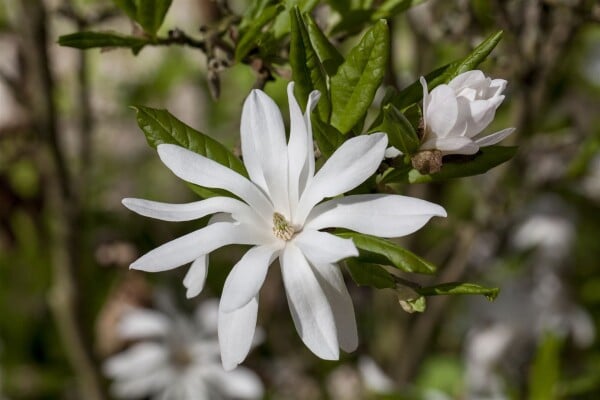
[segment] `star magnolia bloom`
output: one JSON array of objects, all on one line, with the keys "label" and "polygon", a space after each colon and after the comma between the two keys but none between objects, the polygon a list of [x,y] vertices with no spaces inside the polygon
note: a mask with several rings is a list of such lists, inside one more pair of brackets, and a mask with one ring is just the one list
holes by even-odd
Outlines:
[{"label": "star magnolia bloom", "polygon": [[496,110],[505,98],[502,94],[508,82],[502,79],[492,79],[484,75],[482,71],[476,70],[463,73],[454,78],[446,85],[439,85],[428,94],[427,81],[422,76],[420,80],[423,87],[423,110],[424,132],[420,150],[440,150],[443,155],[454,154],[461,154],[468,155],[475,154],[482,147],[498,143],[513,132],[515,128],[508,128],[483,137],[475,137],[487,127],[494,118]]},{"label": "star magnolia bloom", "polygon": [[233,268],[224,285],[219,310],[219,335],[223,366],[229,370],[244,360],[249,350],[256,323],[259,291],[265,279],[269,265],[278,257],[280,264],[290,310],[297,330],[306,346],[322,359],[339,359],[339,347],[348,352],[357,348],[357,334],[353,307],[337,262],[359,254],[352,240],[321,231],[328,228],[343,228],[366,234],[388,237],[404,236],[419,229],[433,216],[446,216],[445,210],[438,205],[421,200],[397,195],[369,194],[335,198],[321,203],[326,198],[336,197],[358,186],[375,172],[383,158],[388,136],[382,133],[360,136],[347,140],[316,173],[311,126],[309,114],[319,97],[318,91],[311,93],[304,116],[293,94],[293,82],[288,88],[291,128],[287,144],[282,117],[275,103],[261,90],[253,90],[244,104],[241,122],[241,145],[245,164],[250,180],[214,161],[175,145],[160,145],[157,150],[161,159],[179,178],[201,186],[224,189],[236,195],[240,200],[227,197],[218,197],[181,205],[167,204],[138,199],[126,199],[122,202],[133,211],[146,216],[171,221],[190,220],[217,213],[206,227],[167,243],[139,258],[130,267],[151,272],[167,270],[193,262],[184,280],[189,296],[197,294],[202,288],[206,274],[207,255],[217,248],[234,243],[254,245]]},{"label": "star magnolia bloom", "polygon": [[173,317],[155,310],[135,308],[125,314],[118,325],[118,334],[123,339],[137,342],[126,350],[107,359],[103,366],[104,373],[114,380],[110,390],[117,398],[132,399],[152,398],[158,400],[256,399],[263,397],[263,386],[257,375],[249,369],[241,367],[233,371],[224,371],[219,361],[219,346],[217,340],[217,302],[209,300],[200,305],[193,320],[178,314]]}]

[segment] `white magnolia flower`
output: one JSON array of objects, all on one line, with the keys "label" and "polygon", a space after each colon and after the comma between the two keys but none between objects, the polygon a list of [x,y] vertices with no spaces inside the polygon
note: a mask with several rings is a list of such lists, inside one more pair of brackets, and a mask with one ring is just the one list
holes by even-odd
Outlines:
[{"label": "white magnolia flower", "polygon": [[439,150],[443,155],[454,154],[461,154],[468,155],[475,154],[482,147],[498,143],[513,132],[515,128],[508,128],[486,136],[478,136],[492,121],[497,109],[505,98],[502,94],[507,84],[506,80],[486,77],[482,71],[476,70],[462,73],[446,84],[439,85],[429,93],[426,81],[422,76],[420,80],[423,87],[423,112],[424,130],[420,150]]},{"label": "white magnolia flower", "polygon": [[219,360],[219,347],[217,339],[216,325],[217,301],[207,301],[199,307],[194,322],[180,315],[171,317],[159,311],[146,309],[133,309],[124,315],[118,327],[120,336],[126,340],[139,341],[123,352],[109,358],[104,365],[104,373],[113,380],[111,391],[117,398],[130,399],[148,398],[166,400],[245,399],[257,399],[263,396],[263,386],[257,375],[249,369],[241,367],[233,371],[224,371]]},{"label": "white magnolia flower", "polygon": [[445,210],[438,205],[421,200],[397,195],[370,194],[341,197],[322,202],[326,198],[333,198],[356,187],[375,172],[383,158],[388,136],[381,133],[355,137],[346,141],[316,173],[311,125],[309,114],[319,97],[318,91],[311,93],[307,107],[307,113],[303,115],[293,95],[293,82],[288,87],[291,128],[287,144],[282,117],[275,103],[261,90],[253,90],[244,104],[241,122],[241,147],[250,180],[214,161],[175,145],[160,145],[157,150],[161,159],[179,178],[201,186],[227,190],[240,198],[216,197],[188,204],[168,204],[138,199],[126,199],[122,202],[132,210],[142,215],[169,221],[192,220],[216,213],[208,226],[165,244],[141,257],[132,264],[132,268],[153,272],[166,270],[193,262],[184,280],[189,296],[199,294],[205,281],[208,254],[218,248],[232,243],[254,245],[233,268],[224,285],[219,310],[219,335],[223,366],[229,370],[244,360],[250,348],[256,323],[259,292],[271,263],[278,257],[289,305],[297,331],[308,348],[321,358],[332,360],[339,359],[339,347],[346,351],[354,351],[357,345],[357,335],[353,306],[337,262],[359,254],[352,240],[321,231],[328,228],[344,228],[366,234],[388,237],[404,236],[419,229],[433,216],[446,216]]}]

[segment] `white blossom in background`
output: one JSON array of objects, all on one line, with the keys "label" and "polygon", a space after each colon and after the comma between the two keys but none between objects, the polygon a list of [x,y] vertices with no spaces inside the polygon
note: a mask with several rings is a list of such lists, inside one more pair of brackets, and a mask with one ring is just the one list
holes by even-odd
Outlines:
[{"label": "white blossom in background", "polygon": [[131,264],[131,268],[152,272],[168,270],[193,262],[184,280],[190,298],[202,290],[206,275],[208,254],[218,248],[232,244],[254,245],[233,268],[225,283],[219,307],[219,337],[223,366],[231,370],[244,360],[250,348],[256,324],[259,292],[271,263],[279,258],[287,299],[296,329],[306,346],[319,357],[330,360],[339,359],[339,347],[348,352],[356,349],[358,341],[353,306],[337,262],[359,254],[352,240],[321,231],[328,228],[344,228],[362,233],[384,237],[397,237],[409,234],[419,229],[433,216],[446,216],[445,210],[438,205],[418,199],[397,195],[373,194],[336,197],[356,187],[375,173],[383,158],[388,136],[380,132],[348,139],[316,173],[310,114],[319,97],[318,91],[311,93],[304,116],[293,94],[293,82],[288,87],[291,128],[287,144],[282,116],[273,100],[260,90],[253,90],[244,103],[241,122],[241,148],[250,180],[214,161],[178,146],[164,144],[157,147],[162,162],[182,179],[201,186],[227,190],[240,198],[218,197],[186,204],[168,204],[139,199],[123,199],[124,205],[139,214],[168,221],[194,220],[215,213],[207,226],[154,249]]},{"label": "white blossom in background", "polygon": [[217,300],[206,302],[199,306],[194,321],[180,315],[171,316],[155,310],[134,308],[123,316],[118,327],[121,339],[137,342],[124,351],[109,358],[103,365],[104,374],[113,380],[111,391],[115,397],[125,399],[139,399],[146,398],[166,400],[252,399],[262,398],[264,390],[261,381],[256,374],[247,368],[241,367],[233,371],[224,371],[219,360],[219,347],[217,337]]},{"label": "white blossom in background", "polygon": [[502,94],[508,82],[502,79],[493,79],[486,77],[482,71],[474,70],[460,74],[448,83],[437,86],[429,94],[427,84],[422,76],[420,80],[423,87],[423,116],[424,130],[420,150],[439,150],[443,155],[456,154],[471,155],[477,153],[480,148],[498,143],[513,132],[515,128],[507,128],[492,134],[483,136],[479,134],[491,123],[495,116],[495,112],[506,97]]}]

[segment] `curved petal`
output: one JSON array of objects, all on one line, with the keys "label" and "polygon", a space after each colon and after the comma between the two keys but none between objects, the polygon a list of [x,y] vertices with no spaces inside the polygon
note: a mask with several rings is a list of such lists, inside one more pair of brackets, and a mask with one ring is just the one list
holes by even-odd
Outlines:
[{"label": "curved petal", "polygon": [[170,321],[164,314],[153,310],[139,308],[135,308],[125,314],[118,323],[118,333],[120,338],[127,340],[133,340],[156,337],[164,337],[168,332],[170,328]]},{"label": "curved petal", "polygon": [[307,347],[320,358],[330,360],[337,360],[340,356],[334,317],[329,303],[310,266],[300,250],[292,243],[288,243],[285,248],[280,259],[283,279],[289,306],[297,332]]},{"label": "curved petal", "polygon": [[344,239],[334,235],[316,230],[310,229],[305,229],[293,239],[293,243],[301,250],[304,255],[312,264],[319,265],[333,263],[337,262],[345,258],[358,256],[358,250],[351,239]]},{"label": "curved petal", "polygon": [[441,151],[443,155],[454,154],[460,154],[469,155],[477,153],[479,146],[475,144],[472,139],[466,137],[458,136],[456,137],[434,138],[428,140],[421,145],[420,149],[425,150],[436,149]]},{"label": "curved petal", "polygon": [[475,138],[475,142],[478,146],[483,147],[493,145],[501,141],[505,138],[512,134],[515,130],[515,128],[507,128],[502,130],[480,138],[476,139]]},{"label": "curved petal", "polygon": [[259,244],[268,243],[272,238],[265,235],[250,226],[244,224],[224,222],[218,222],[207,226],[203,228],[166,243],[147,253],[131,264],[130,268],[152,272],[157,272],[172,269],[192,261],[218,248],[232,244]]},{"label": "curved petal", "polygon": [[385,150],[384,157],[387,158],[395,158],[401,155],[403,155],[403,153],[395,147],[394,146],[390,146]]},{"label": "curved petal", "polygon": [[414,232],[422,227],[433,216],[446,217],[446,211],[439,205],[423,200],[406,196],[379,194],[365,194],[333,199],[319,205],[312,210],[304,229],[321,229],[335,227],[349,229],[361,233],[383,237],[400,237]]},{"label": "curved petal", "polygon": [[230,313],[225,313],[219,309],[218,328],[218,335],[221,352],[221,356],[223,368],[228,371],[233,369],[245,359],[252,345],[256,327],[258,304],[258,295],[243,307],[236,310]]},{"label": "curved petal", "polygon": [[338,265],[330,264],[312,266],[313,270],[331,306],[335,321],[339,344],[344,351],[349,352],[356,350],[358,343],[358,336],[354,308],[340,269]]},{"label": "curved petal", "polygon": [[238,261],[229,274],[225,282],[222,293],[219,307],[222,312],[229,313],[244,306],[257,295],[265,279],[269,267],[278,254],[281,246],[256,246],[247,251],[242,258]]},{"label": "curved petal", "polygon": [[387,135],[383,133],[373,133],[352,138],[343,143],[326,162],[317,173],[303,194],[293,219],[294,224],[301,225],[312,208],[324,198],[336,196],[354,188],[363,182],[376,171],[383,158],[387,144]]},{"label": "curved petal", "polygon": [[258,187],[247,179],[236,172],[214,161],[177,145],[166,144],[162,144],[157,147],[159,156],[165,165],[177,176],[184,180],[204,187],[224,189],[238,196],[265,218],[270,219],[273,212],[273,208],[270,202],[264,195]]},{"label": "curved petal", "polygon": [[159,368],[164,364],[168,364],[168,359],[169,355],[167,349],[162,345],[152,342],[144,342],[135,345],[124,351],[116,355],[109,358],[103,365],[103,372],[110,377],[120,379],[126,379],[131,377],[142,376],[151,371]]},{"label": "curved petal", "polygon": [[239,367],[232,371],[225,371],[215,366],[207,366],[203,372],[206,379],[217,387],[219,392],[223,394],[226,398],[245,399],[258,399],[263,397],[264,392],[264,388],[260,379],[254,372],[247,368]]},{"label": "curved petal", "polygon": [[465,136],[472,137],[478,134],[486,128],[491,122],[495,116],[496,111],[504,99],[504,96],[497,96],[487,100],[477,100],[469,103],[470,113],[469,125],[467,131],[465,132]]},{"label": "curved petal", "polygon": [[478,82],[486,79],[485,75],[482,71],[478,70],[472,70],[460,74],[451,80],[447,85],[451,88],[456,92],[458,92],[464,88],[469,86],[473,84],[474,82]]},{"label": "curved petal", "polygon": [[228,197],[213,197],[208,199],[190,203],[180,204],[176,204],[157,202],[143,199],[131,198],[126,198],[122,200],[122,204],[130,210],[138,214],[152,218],[167,221],[187,221],[201,218],[208,215],[216,213],[230,213],[236,220],[251,223],[259,223],[262,221],[248,205],[236,199]]},{"label": "curved petal", "polygon": [[[296,207],[301,190],[303,190],[306,182],[301,182],[301,177],[304,172],[304,178],[306,178],[307,161],[309,149],[308,144],[308,136],[306,121],[298,104],[293,93],[294,87],[294,82],[290,82],[287,87],[287,91],[290,116],[290,136],[288,144],[289,180],[289,192],[290,204],[292,211]],[[314,152],[311,147],[310,153]]]},{"label": "curved petal", "polygon": [[284,125],[279,109],[270,97],[260,90],[251,91],[244,104],[242,113],[241,128],[242,151],[245,158],[249,160],[252,172],[251,179],[256,181],[259,186],[266,185],[263,189],[267,191],[276,209],[280,212],[289,214],[288,187],[288,158]]},{"label": "curved petal", "polygon": [[423,92],[423,107],[422,109],[424,115],[429,105],[429,98],[428,85],[426,80],[422,75],[420,78],[420,82],[422,86]]},{"label": "curved petal", "polygon": [[490,84],[488,91],[486,93],[487,97],[497,96],[503,93],[507,85],[507,81],[503,79],[493,79]]},{"label": "curved petal", "polygon": [[428,128],[434,136],[445,137],[453,128],[456,123],[458,115],[458,105],[454,90],[447,85],[439,85],[429,94],[429,103],[424,115]]},{"label": "curved petal", "polygon": [[305,186],[301,186],[301,195],[303,191],[313,178],[315,171],[315,161],[314,146],[312,130],[311,113],[317,105],[322,94],[317,90],[313,90],[309,95],[304,116],[307,129],[307,147],[308,147],[306,168],[306,178],[301,177],[301,183],[303,182]]},{"label": "curved petal", "polygon": [[193,262],[185,276],[183,280],[183,286],[187,289],[186,293],[186,297],[189,299],[194,297],[198,295],[203,289],[205,283],[208,270],[208,254],[204,254],[199,257]]}]

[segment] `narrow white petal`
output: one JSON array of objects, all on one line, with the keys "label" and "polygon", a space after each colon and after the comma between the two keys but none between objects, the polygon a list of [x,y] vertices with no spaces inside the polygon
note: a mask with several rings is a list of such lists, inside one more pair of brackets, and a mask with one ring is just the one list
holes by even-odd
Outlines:
[{"label": "narrow white petal", "polygon": [[308,147],[308,133],[305,119],[293,93],[294,83],[290,82],[287,87],[290,118],[290,136],[288,144],[289,180],[289,196],[291,209],[294,210],[299,199],[300,191],[304,189],[305,182],[301,184],[301,176],[306,173],[308,156],[308,152],[313,153],[313,149]]},{"label": "narrow white petal", "polygon": [[152,272],[157,272],[172,269],[195,260],[199,257],[221,247],[232,244],[261,244],[266,241],[270,241],[271,237],[265,236],[259,231],[247,225],[243,224],[224,222],[215,223],[166,243],[147,253],[131,264],[130,268]]},{"label": "narrow white petal", "polygon": [[393,146],[389,146],[385,151],[384,156],[386,158],[395,158],[403,154],[402,152]]},{"label": "narrow white petal", "polygon": [[118,323],[118,333],[121,338],[127,340],[134,340],[155,337],[164,337],[170,329],[170,322],[164,314],[153,310],[137,308],[127,312]]},{"label": "narrow white petal", "polygon": [[429,94],[429,103],[425,115],[427,126],[435,136],[443,137],[449,134],[455,125],[458,117],[458,106],[455,93],[448,85],[439,85]]},{"label": "narrow white petal", "polygon": [[456,154],[471,155],[477,153],[479,146],[471,139],[467,137],[457,136],[452,137],[434,138],[430,139],[423,143],[420,148],[422,150],[436,149],[441,151],[443,155]]},{"label": "narrow white petal", "polygon": [[331,306],[334,315],[339,344],[344,351],[349,352],[356,350],[358,343],[358,336],[354,308],[340,269],[338,265],[330,264],[312,266],[315,274]]},{"label": "narrow white petal", "polygon": [[258,187],[247,179],[236,172],[212,160],[179,146],[168,144],[162,144],[157,147],[159,156],[165,165],[176,175],[184,180],[204,187],[224,189],[238,196],[264,217],[269,218],[272,213],[273,208],[270,202],[264,195]]},{"label": "narrow white petal", "polygon": [[[261,185],[264,180],[273,205],[280,212],[289,214],[288,185],[288,158],[284,125],[279,109],[270,97],[260,90],[252,90],[244,104],[241,127],[242,133],[243,151],[255,151],[252,155],[253,174],[261,174],[263,178],[257,178]],[[252,147],[249,142],[253,143]]]},{"label": "narrow white petal", "polygon": [[219,392],[223,394],[226,398],[245,399],[261,399],[264,393],[264,388],[260,379],[254,372],[247,368],[239,367],[232,371],[225,371],[219,367],[215,366],[208,366],[203,370],[205,379],[213,384],[217,387]]},{"label": "narrow white petal", "polygon": [[220,303],[220,310],[226,313],[231,312],[244,306],[257,295],[265,279],[269,267],[279,252],[279,246],[274,246],[256,246],[247,251],[245,254],[232,269],[227,278],[224,285]]},{"label": "narrow white petal", "polygon": [[185,276],[183,282],[184,287],[187,289],[186,293],[186,297],[189,299],[194,297],[198,295],[203,289],[205,283],[208,270],[208,254],[204,254],[199,257],[193,262]]},{"label": "narrow white petal", "polygon": [[322,359],[335,360],[339,359],[339,348],[334,317],[329,303],[310,266],[300,250],[292,243],[288,243],[285,248],[280,259],[282,274],[289,306],[296,329],[305,344],[311,351]]},{"label": "narrow white petal", "polygon": [[423,106],[422,111],[424,115],[424,119],[426,123],[426,119],[425,114],[429,104],[429,97],[428,86],[427,82],[423,76],[420,77],[420,82],[422,86],[423,92]]},{"label": "narrow white petal", "polygon": [[358,251],[351,239],[344,239],[326,232],[305,228],[304,230],[293,239],[293,243],[299,248],[310,263],[317,265],[333,263],[349,257],[354,257],[358,255]]},{"label": "narrow white petal", "polygon": [[208,199],[190,203],[180,204],[174,204],[158,202],[143,199],[131,198],[126,198],[122,200],[123,205],[129,209],[141,215],[166,221],[187,221],[201,218],[208,215],[216,213],[231,213],[235,219],[239,221],[257,223],[261,220],[248,205],[236,199],[228,197],[213,197]]},{"label": "narrow white petal", "polygon": [[446,211],[439,205],[423,200],[406,196],[378,194],[366,194],[338,198],[322,203],[313,209],[304,228],[316,230],[335,227],[348,229],[366,234],[384,237],[400,237],[414,232],[419,229],[433,216],[446,217]]},{"label": "narrow white petal", "polygon": [[158,343],[150,342],[144,342],[135,345],[120,353],[107,359],[103,366],[103,372],[111,378],[126,379],[130,377],[143,376],[148,372],[158,368],[162,365],[168,364],[168,352],[166,348]]},{"label": "narrow white petal", "polygon": [[308,149],[307,156],[306,168],[305,172],[306,178],[301,177],[301,195],[303,191],[313,178],[315,170],[315,161],[313,137],[312,132],[311,113],[317,105],[322,94],[317,90],[313,90],[309,95],[304,116],[307,128],[307,145]]},{"label": "narrow white petal", "polygon": [[480,138],[476,139],[475,142],[478,146],[483,147],[493,145],[500,142],[505,138],[512,134],[515,130],[515,128],[507,128],[502,130]]},{"label": "narrow white petal", "polygon": [[348,140],[342,144],[326,162],[317,173],[301,197],[293,223],[301,225],[312,208],[324,198],[336,196],[354,188],[363,182],[376,171],[383,158],[387,144],[387,135],[383,133],[373,133],[375,134],[358,136]]},{"label": "narrow white petal", "polygon": [[256,327],[258,304],[258,295],[243,307],[229,313],[225,313],[219,310],[218,331],[219,343],[221,350],[221,356],[223,368],[228,371],[233,369],[245,359],[252,345]]}]

